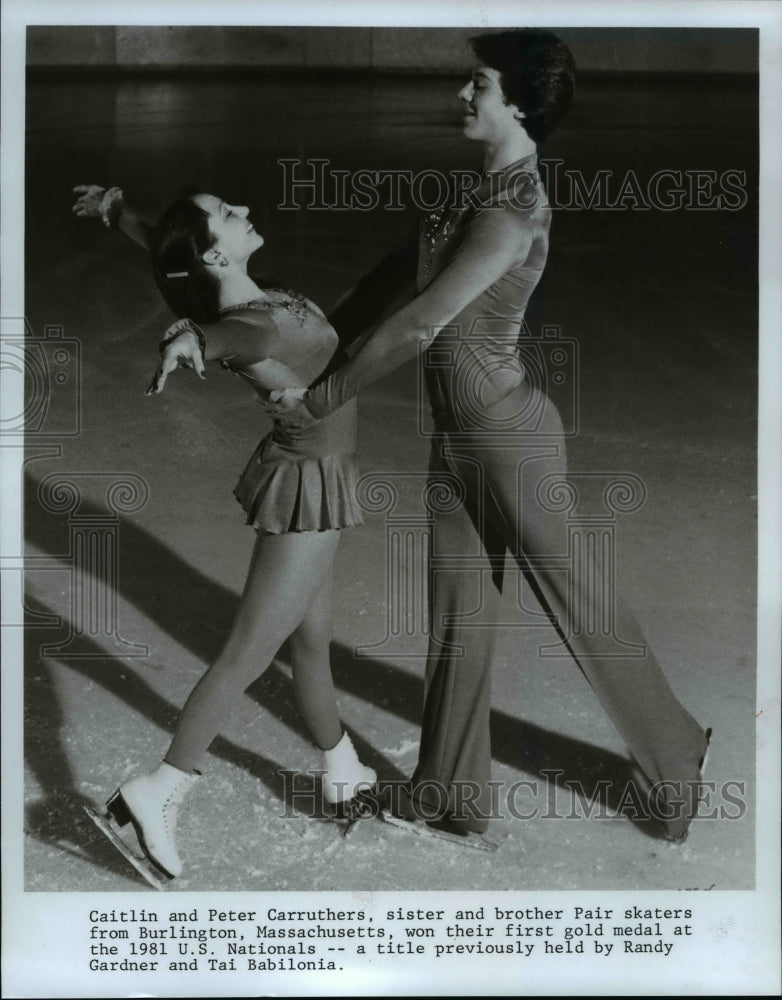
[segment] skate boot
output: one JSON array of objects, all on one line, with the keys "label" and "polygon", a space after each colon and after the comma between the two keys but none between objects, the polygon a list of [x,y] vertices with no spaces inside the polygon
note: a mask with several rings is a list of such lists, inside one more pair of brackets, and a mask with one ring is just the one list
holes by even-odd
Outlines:
[{"label": "skate boot", "polygon": [[[691,781],[682,782],[682,794],[689,790],[690,798],[687,803],[681,803],[687,807],[684,815],[666,822],[665,814],[666,804],[664,783],[653,784],[633,758],[632,771],[634,779],[645,798],[650,815],[655,817],[663,823],[663,838],[669,843],[675,845],[684,844],[688,838],[692,822],[698,814],[699,803],[705,799],[699,787],[696,792]],[[705,730],[705,745],[703,753],[698,762],[698,782],[702,781],[710,753],[713,729],[710,727]],[[620,814],[615,814],[617,819]]]},{"label": "skate boot", "polygon": [[[665,839],[670,843],[678,845],[682,844],[687,840],[690,830],[692,821],[697,815],[700,802],[704,801],[704,797],[699,787],[697,793],[693,795],[694,789],[690,789],[693,800],[690,807],[691,817],[685,829],[672,834],[666,830]],[[702,781],[709,757],[711,748],[712,728],[708,727],[705,732],[705,746],[703,754],[698,763],[698,781]]]},{"label": "skate boot", "polygon": [[[131,779],[123,784],[107,802],[105,816],[87,808],[88,814],[114,845],[149,883],[159,889],[181,873],[183,865],[176,848],[175,835],[178,810],[185,796],[197,779],[198,773],[186,773],[164,762],[157,770]],[[118,831],[131,824],[143,854],[135,852]]]},{"label": "skate boot", "polygon": [[361,764],[349,735],[344,731],[342,737],[333,749],[323,751],[325,770],[322,780],[324,798],[331,808],[332,815],[335,819],[347,821],[349,828],[359,819],[375,814],[368,797],[374,789],[377,781],[377,774],[373,769]]},{"label": "skate boot", "polygon": [[[464,822],[459,822],[456,818],[441,814],[441,807],[435,807],[413,797],[413,782],[409,781],[405,786],[398,786],[393,789],[393,794],[385,795],[379,815],[383,821],[409,833],[425,838],[448,842],[457,846],[492,852],[498,850],[498,845],[485,836],[483,829],[472,829]],[[390,786],[386,791],[391,792]]]}]

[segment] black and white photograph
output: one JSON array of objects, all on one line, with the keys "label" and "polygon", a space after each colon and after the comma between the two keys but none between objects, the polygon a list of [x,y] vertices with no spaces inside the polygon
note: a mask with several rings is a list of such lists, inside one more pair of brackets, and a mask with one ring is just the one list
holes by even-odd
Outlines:
[{"label": "black and white photograph", "polygon": [[248,3],[20,4],[3,6],[2,332],[4,996],[513,995],[756,995],[779,990],[780,340],[780,13],[767,3],[329,5]]}]

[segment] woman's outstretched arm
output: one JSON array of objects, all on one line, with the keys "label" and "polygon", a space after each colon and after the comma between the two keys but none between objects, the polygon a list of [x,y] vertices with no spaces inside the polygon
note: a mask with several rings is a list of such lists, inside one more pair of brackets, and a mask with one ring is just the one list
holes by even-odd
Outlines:
[{"label": "woman's outstretched arm", "polygon": [[107,227],[118,229],[139,245],[148,250],[150,245],[150,238],[153,228],[153,222],[136,209],[127,204],[120,189],[115,187],[107,189],[97,185],[79,185],[73,189],[73,193],[79,195],[72,210],[78,217],[101,219]]},{"label": "woman's outstretched arm", "polygon": [[211,361],[220,361],[226,367],[245,378],[265,398],[269,391],[291,386],[301,385],[300,379],[290,368],[275,359],[282,346],[279,332],[274,324],[237,316],[224,318],[213,324],[196,324],[188,318],[178,320],[168,328],[160,345],[160,362],[146,394],[155,395],[163,391],[168,376],[179,367],[192,368],[201,379],[206,378],[205,363]]}]

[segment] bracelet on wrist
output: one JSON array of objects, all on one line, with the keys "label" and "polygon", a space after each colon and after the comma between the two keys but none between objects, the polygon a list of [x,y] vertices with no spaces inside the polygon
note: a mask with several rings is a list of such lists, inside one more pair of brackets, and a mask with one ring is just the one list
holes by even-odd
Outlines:
[{"label": "bracelet on wrist", "polygon": [[118,187],[112,187],[105,192],[102,198],[100,206],[100,213],[102,221],[107,228],[117,228],[124,208],[123,191]]},{"label": "bracelet on wrist", "polygon": [[171,343],[182,335],[189,333],[195,336],[204,362],[206,361],[205,356],[207,344],[206,337],[204,333],[198,325],[187,319],[185,326],[162,340],[159,347],[159,352],[162,354]]}]

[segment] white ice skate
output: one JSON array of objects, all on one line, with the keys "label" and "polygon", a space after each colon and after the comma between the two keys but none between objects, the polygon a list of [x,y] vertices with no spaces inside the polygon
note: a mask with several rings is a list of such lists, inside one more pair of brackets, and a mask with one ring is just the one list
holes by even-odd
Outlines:
[{"label": "white ice skate", "polygon": [[[175,837],[177,814],[183,799],[198,777],[196,773],[188,774],[164,762],[155,772],[133,778],[121,786],[107,802],[104,815],[90,807],[84,807],[87,814],[116,848],[153,888],[162,889],[181,873],[183,866],[176,847]],[[119,831],[129,826],[134,829],[138,850]]]},{"label": "white ice skate", "polygon": [[344,825],[343,834],[347,836],[354,830],[357,822],[361,819],[370,818],[378,813],[370,798],[377,784],[377,775],[373,768],[362,765],[348,734],[344,731],[341,740],[331,749],[323,752],[325,769],[322,779],[323,794],[326,802],[330,807],[332,818]]}]

